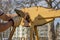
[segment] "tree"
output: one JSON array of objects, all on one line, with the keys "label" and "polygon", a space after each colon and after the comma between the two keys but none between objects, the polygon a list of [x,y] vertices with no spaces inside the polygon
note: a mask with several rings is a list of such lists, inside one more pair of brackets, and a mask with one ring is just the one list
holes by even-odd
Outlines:
[{"label": "tree", "polygon": [[[56,40],[56,34],[54,28],[54,22],[55,21],[51,22],[51,28],[52,36],[52,40]],[[53,2],[56,0],[44,0],[48,3],[48,7],[51,8],[55,9],[56,7],[60,8],[58,6],[60,2],[57,3],[53,8],[52,3]]]}]

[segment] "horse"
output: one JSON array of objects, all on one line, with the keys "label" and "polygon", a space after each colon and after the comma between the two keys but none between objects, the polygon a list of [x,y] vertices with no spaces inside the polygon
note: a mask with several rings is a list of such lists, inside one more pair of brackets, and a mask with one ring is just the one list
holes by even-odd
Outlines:
[{"label": "horse", "polygon": [[[51,8],[45,8],[45,7],[41,7],[39,6],[39,7],[35,6],[34,7],[29,7],[29,8],[22,8],[23,9],[17,10],[16,8],[15,11],[23,19],[21,20],[21,24],[20,25],[23,25],[26,24],[26,22],[25,23],[23,21],[26,20],[29,23],[27,25],[31,28],[30,33],[32,33],[30,34],[30,40],[33,40],[33,32],[35,32],[36,33],[36,37],[37,39],[36,40],[39,40],[39,37],[38,37],[37,26],[41,26],[54,20],[54,18],[57,18],[60,17],[60,10],[56,10]],[[29,25],[28,25],[29,24]]]}]

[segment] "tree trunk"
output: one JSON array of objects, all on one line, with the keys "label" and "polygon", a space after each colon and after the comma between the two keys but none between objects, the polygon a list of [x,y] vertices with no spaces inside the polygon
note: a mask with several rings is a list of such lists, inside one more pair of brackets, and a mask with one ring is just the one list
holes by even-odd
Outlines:
[{"label": "tree trunk", "polygon": [[[50,23],[51,25],[51,30],[50,28],[51,32],[50,30],[52,36],[52,40],[56,40],[56,36],[54,28],[54,21]],[[47,3],[49,8],[52,8],[52,0],[45,0]]]},{"label": "tree trunk", "polygon": [[51,30],[52,36],[52,40],[56,40],[56,34],[54,28],[54,22],[51,22]]}]

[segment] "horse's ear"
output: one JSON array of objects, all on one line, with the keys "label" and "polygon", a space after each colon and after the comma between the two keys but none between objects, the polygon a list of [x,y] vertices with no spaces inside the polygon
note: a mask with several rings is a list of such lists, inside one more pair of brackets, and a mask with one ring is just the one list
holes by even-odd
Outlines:
[{"label": "horse's ear", "polygon": [[16,10],[14,10],[19,16],[24,17],[25,16],[24,12],[21,10],[14,9]]},{"label": "horse's ear", "polygon": [[18,13],[20,13],[20,11],[16,9],[14,11],[20,16],[22,16]]}]

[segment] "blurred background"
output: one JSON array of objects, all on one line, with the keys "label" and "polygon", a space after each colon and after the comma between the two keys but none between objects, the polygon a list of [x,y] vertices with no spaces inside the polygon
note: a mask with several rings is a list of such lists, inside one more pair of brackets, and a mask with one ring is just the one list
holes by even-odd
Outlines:
[{"label": "blurred background", "polygon": [[[26,7],[39,6],[48,7],[48,5],[46,1],[47,0],[0,0],[0,9],[1,9],[6,13],[12,13],[10,14],[15,13],[14,11],[15,7],[16,9],[20,9]],[[42,40],[60,40],[60,18],[55,18],[55,20],[54,21],[44,25],[41,27],[42,26],[38,27],[38,29],[39,39]],[[30,28],[28,27],[22,27],[21,25],[18,27],[17,28],[12,39],[13,40],[30,40]],[[9,29],[1,33],[0,34],[0,40],[7,40],[9,36],[9,34],[12,28],[9,28]],[[60,0],[52,0],[52,8],[56,9],[60,9]],[[2,21],[1,19],[0,22]],[[32,5],[31,3],[32,1]]]}]

